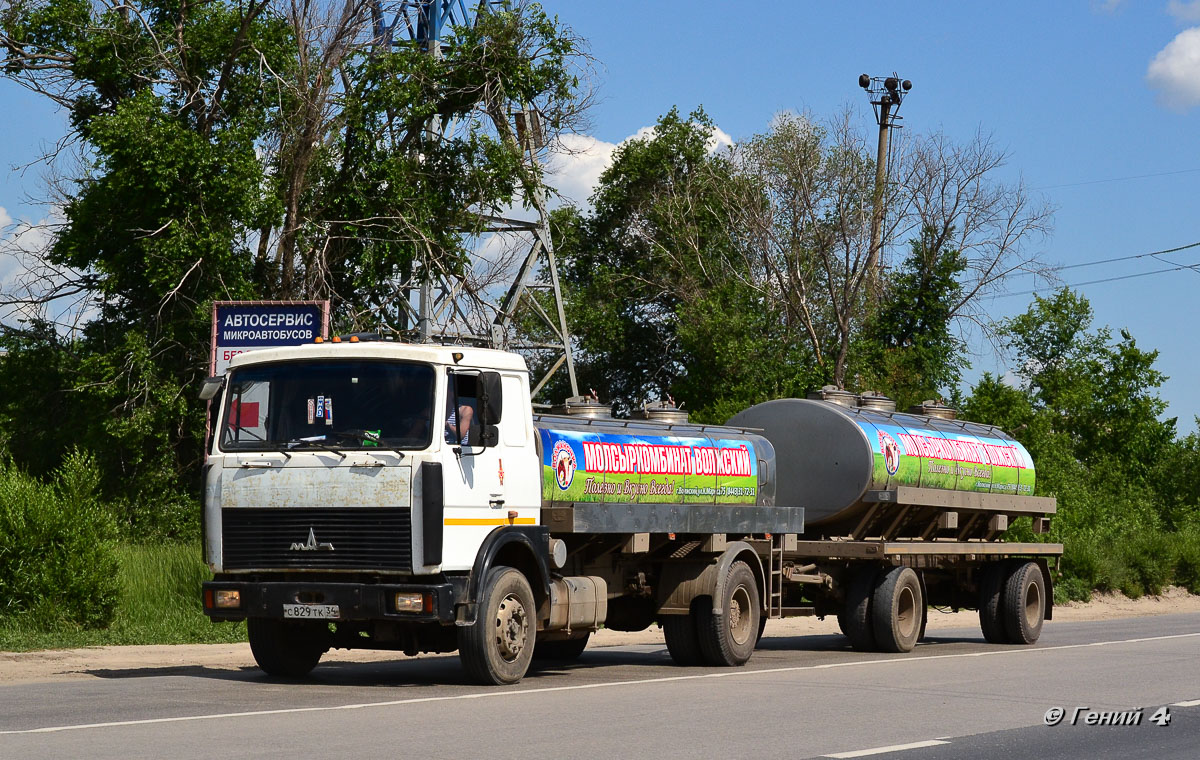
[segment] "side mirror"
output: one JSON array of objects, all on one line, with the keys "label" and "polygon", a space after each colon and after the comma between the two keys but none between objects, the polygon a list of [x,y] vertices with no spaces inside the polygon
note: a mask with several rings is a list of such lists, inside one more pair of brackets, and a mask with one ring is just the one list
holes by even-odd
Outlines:
[{"label": "side mirror", "polygon": [[199,395],[199,399],[207,401],[213,399],[223,388],[225,384],[225,375],[208,377],[204,380]]},{"label": "side mirror", "polygon": [[480,390],[479,403],[482,416],[481,423],[485,428],[489,425],[495,425],[501,421],[503,408],[503,394],[500,374],[495,372],[481,372],[480,377]]}]

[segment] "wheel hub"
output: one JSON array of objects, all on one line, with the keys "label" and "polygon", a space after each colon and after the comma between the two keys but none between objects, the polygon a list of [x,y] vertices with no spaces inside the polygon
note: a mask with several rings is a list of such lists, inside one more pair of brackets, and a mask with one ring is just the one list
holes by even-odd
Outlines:
[{"label": "wheel hub", "polygon": [[737,644],[744,644],[751,636],[750,625],[751,620],[749,592],[743,587],[739,586],[731,596],[729,607],[727,611],[728,624],[732,637]]},{"label": "wheel hub", "polygon": [[505,660],[512,661],[518,657],[526,645],[529,630],[528,617],[524,606],[516,596],[510,594],[503,599],[499,605],[496,620],[496,636],[500,654]]}]

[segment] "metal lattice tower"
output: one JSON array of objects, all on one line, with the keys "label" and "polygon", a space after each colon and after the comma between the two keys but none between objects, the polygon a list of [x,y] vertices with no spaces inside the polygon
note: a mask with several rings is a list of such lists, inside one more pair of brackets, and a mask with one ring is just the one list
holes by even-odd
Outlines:
[{"label": "metal lattice tower", "polygon": [[[427,259],[422,260],[411,281],[402,286],[406,316],[416,322],[416,329],[405,329],[417,342],[463,342],[528,352],[548,352],[555,358],[548,371],[532,389],[533,397],[565,363],[572,395],[579,394],[562,296],[551,237],[544,189],[539,185],[530,201],[537,218],[531,220],[485,215],[483,232],[501,235],[519,235],[531,242],[503,299],[497,307],[460,278],[433,272]],[[509,8],[509,0],[405,0],[385,6],[383,0],[373,0],[372,15],[376,44],[389,49],[396,44],[415,42],[431,55],[440,57],[453,40],[446,35],[453,27],[472,27],[480,15]],[[537,169],[538,151],[544,147],[539,114],[526,104],[513,104],[511,110],[518,142],[532,169]],[[511,334],[514,317],[524,303],[554,337],[546,342],[513,341]],[[468,332],[463,328],[470,323],[468,311],[481,308],[494,312],[488,333]],[[442,139],[452,134],[455,126],[435,117],[425,128],[428,139]],[[533,296],[540,291],[553,294],[553,315]]]}]

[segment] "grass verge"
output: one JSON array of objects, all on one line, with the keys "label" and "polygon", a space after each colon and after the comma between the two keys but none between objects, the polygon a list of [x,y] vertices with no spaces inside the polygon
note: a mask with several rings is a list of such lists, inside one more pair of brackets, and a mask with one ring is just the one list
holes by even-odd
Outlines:
[{"label": "grass verge", "polygon": [[245,641],[245,623],[211,623],[201,610],[200,593],[201,583],[211,577],[197,544],[168,543],[155,545],[122,544],[117,547],[117,574],[120,596],[112,623],[108,628],[90,630],[62,621],[50,623],[27,615],[0,617],[0,651],[23,651],[91,646],[202,643],[225,643]]}]

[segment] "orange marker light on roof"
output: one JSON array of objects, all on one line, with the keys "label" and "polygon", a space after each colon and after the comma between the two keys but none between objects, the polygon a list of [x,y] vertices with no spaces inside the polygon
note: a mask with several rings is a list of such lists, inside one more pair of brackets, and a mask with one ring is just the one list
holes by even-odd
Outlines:
[{"label": "orange marker light on roof", "polygon": [[316,336],[314,339],[314,343],[315,343],[319,344],[324,342],[324,338],[321,336]]},{"label": "orange marker light on roof", "polygon": [[339,336],[336,336],[332,337],[331,342],[335,343],[339,343],[342,342],[340,337]]},{"label": "orange marker light on roof", "polygon": [[354,343],[356,343],[360,341],[359,336],[353,334],[350,338],[349,342]]}]

